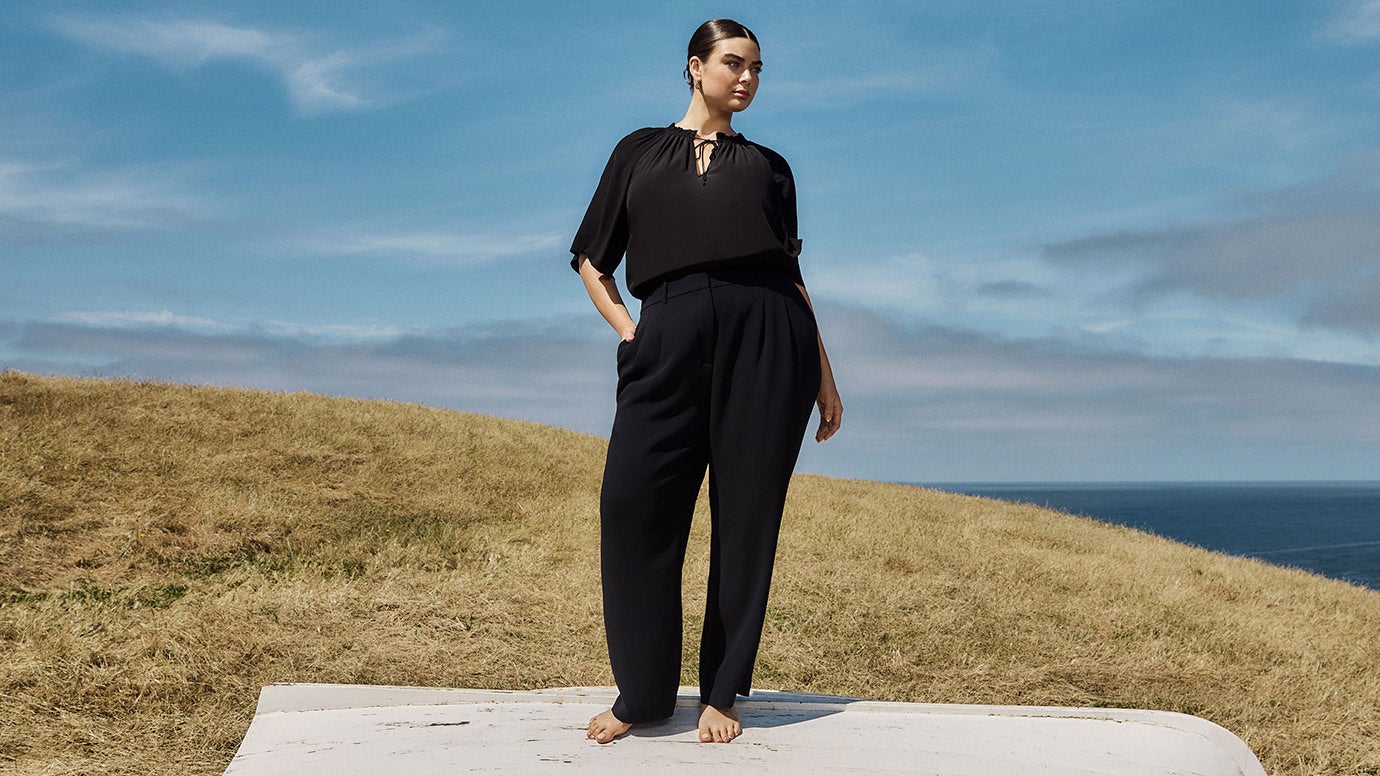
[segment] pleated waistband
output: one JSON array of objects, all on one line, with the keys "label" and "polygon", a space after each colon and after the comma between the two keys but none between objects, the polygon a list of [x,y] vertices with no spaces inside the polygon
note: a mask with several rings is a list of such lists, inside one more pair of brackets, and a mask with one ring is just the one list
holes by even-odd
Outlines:
[{"label": "pleated waistband", "polygon": [[677,275],[658,282],[641,301],[643,307],[661,303],[680,295],[723,285],[759,286],[785,293],[798,293],[792,277],[778,269],[755,267],[723,267],[691,272]]}]

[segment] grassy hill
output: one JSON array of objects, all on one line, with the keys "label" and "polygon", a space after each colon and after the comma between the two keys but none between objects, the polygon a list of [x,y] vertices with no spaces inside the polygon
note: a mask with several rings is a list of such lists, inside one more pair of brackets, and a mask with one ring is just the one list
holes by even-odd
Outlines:
[{"label": "grassy hill", "polygon": [[[0,770],[9,773],[219,774],[248,726],[260,685],[288,681],[520,688],[610,684],[600,618],[597,504],[605,440],[534,423],[393,403],[162,384],[46,378],[6,371],[0,383]],[[1380,593],[1043,509],[884,483],[799,475],[792,484],[756,686],[906,701],[1143,707],[1199,714],[1241,735],[1273,774],[1377,774],[1380,765]],[[702,496],[687,566],[687,650],[695,650],[706,565],[707,501]]]}]

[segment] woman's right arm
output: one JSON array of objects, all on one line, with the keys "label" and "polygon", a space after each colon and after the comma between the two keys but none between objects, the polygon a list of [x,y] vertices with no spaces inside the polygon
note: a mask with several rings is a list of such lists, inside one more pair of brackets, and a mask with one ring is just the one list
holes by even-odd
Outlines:
[{"label": "woman's right arm", "polygon": [[588,259],[586,254],[580,253],[577,258],[579,263],[579,272],[591,299],[600,313],[620,336],[624,340],[631,341],[635,333],[636,325],[621,298],[614,277],[600,272]]}]

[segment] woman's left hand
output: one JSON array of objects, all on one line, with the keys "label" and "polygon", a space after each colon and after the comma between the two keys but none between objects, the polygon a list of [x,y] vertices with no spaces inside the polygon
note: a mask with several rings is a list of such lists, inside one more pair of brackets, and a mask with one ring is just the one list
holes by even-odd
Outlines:
[{"label": "woman's left hand", "polygon": [[820,423],[815,437],[817,443],[827,440],[838,430],[841,424],[841,417],[843,409],[840,397],[831,373],[826,371],[822,379],[817,401],[820,413]]}]

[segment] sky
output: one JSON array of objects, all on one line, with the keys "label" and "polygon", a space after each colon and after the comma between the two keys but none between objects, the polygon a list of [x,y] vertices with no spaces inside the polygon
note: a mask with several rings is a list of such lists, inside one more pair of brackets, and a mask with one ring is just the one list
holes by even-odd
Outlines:
[{"label": "sky", "polygon": [[681,74],[690,33],[715,14],[742,21],[759,37],[764,63],[759,93],[732,128],[788,158],[797,182],[803,272],[844,404],[843,429],[822,445],[807,431],[797,471],[907,482],[1380,479],[1380,0],[901,2],[608,3],[32,2],[0,0],[0,370],[247,387],[394,400],[537,421],[606,437],[613,417],[617,334],[595,311],[567,251],[613,145],[634,128],[679,122],[689,102]]}]

